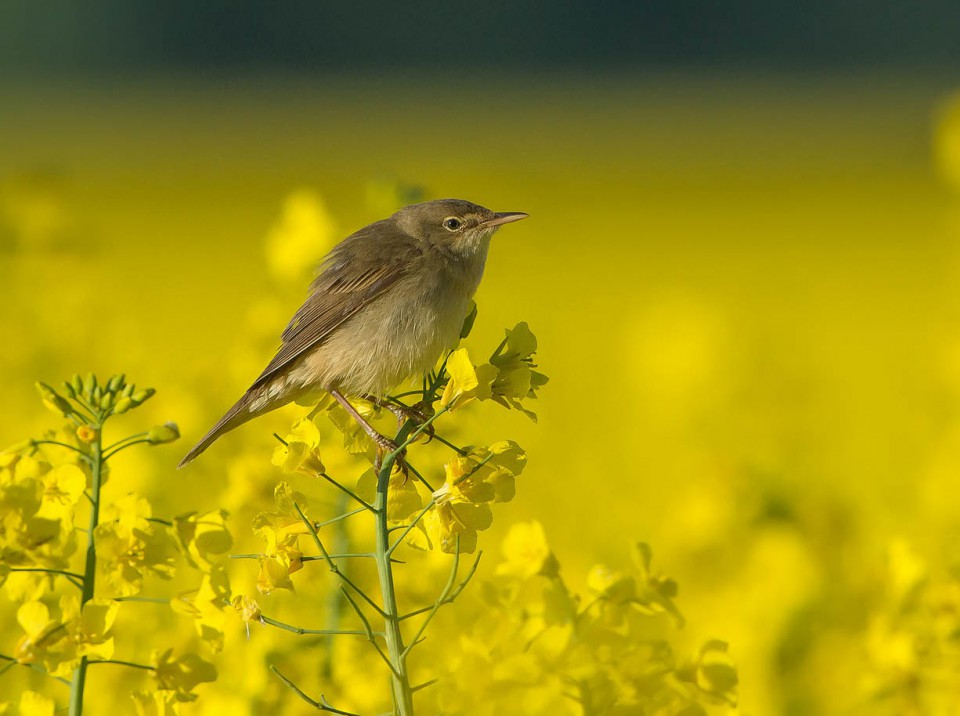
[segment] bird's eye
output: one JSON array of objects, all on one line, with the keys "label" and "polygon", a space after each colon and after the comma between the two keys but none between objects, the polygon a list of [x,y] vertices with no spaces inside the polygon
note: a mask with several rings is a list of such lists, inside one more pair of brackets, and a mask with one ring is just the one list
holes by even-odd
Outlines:
[{"label": "bird's eye", "polygon": [[463,227],[463,223],[460,219],[453,217],[449,217],[443,221],[443,226],[448,230],[452,232],[457,231]]}]

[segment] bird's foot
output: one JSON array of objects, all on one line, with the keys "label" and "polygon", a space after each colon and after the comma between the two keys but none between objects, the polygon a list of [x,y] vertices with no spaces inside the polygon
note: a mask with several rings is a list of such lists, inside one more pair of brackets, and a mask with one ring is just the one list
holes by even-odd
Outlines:
[{"label": "bird's foot", "polygon": [[[398,431],[406,421],[412,421],[418,428],[428,421],[432,414],[432,408],[429,403],[422,401],[412,406],[406,405],[368,396],[369,400],[379,406],[393,413],[397,420]],[[434,438],[435,432],[432,423],[423,431],[428,437],[427,443]]]},{"label": "bird's foot", "polygon": [[407,451],[404,449],[398,452],[399,447],[395,441],[377,432],[376,434],[371,436],[376,446],[375,468],[378,473],[381,468],[384,460],[388,454],[395,453],[394,464],[401,471],[404,476],[404,484],[409,475],[409,469],[406,460]]}]

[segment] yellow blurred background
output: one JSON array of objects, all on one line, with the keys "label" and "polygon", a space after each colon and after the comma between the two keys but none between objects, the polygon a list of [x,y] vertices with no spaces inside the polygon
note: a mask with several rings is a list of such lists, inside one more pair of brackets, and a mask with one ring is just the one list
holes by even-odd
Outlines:
[{"label": "yellow blurred background", "polygon": [[[7,83],[0,115],[0,311],[1,443],[14,443],[51,425],[35,398],[34,380],[56,383],[75,372],[122,373],[159,391],[147,409],[153,421],[175,420],[185,437],[180,444],[126,457],[115,469],[120,485],[149,495],[160,512],[229,506],[238,545],[252,544],[245,510],[266,507],[278,475],[269,465],[272,437],[306,409],[291,407],[230,434],[186,472],[173,470],[178,459],[258,373],[307,288],[310,262],[329,246],[310,246],[310,237],[342,236],[391,212],[402,195],[466,198],[497,210],[526,210],[531,218],[497,235],[477,301],[481,310],[470,345],[495,347],[504,328],[526,320],[538,336],[541,369],[552,378],[536,407],[540,424],[484,404],[461,432],[473,442],[515,438],[530,454],[517,499],[503,507],[482,542],[492,553],[510,522],[541,520],[572,584],[595,562],[622,564],[636,539],[652,543],[658,566],[679,581],[685,640],[727,639],[740,674],[742,714],[956,713],[960,652],[939,652],[929,681],[917,630],[897,625],[916,603],[892,598],[904,579],[913,594],[927,584],[954,596],[937,602],[936,625],[957,604],[960,512],[960,115],[944,84],[895,75],[700,75],[679,72],[640,75],[536,74],[433,77],[353,75],[306,79],[280,75],[244,79],[163,77],[141,81]],[[261,457],[262,492],[231,496],[237,470],[229,456],[242,450]],[[876,701],[876,692],[900,687],[950,692],[939,701]],[[279,250],[285,231],[307,239]]]}]

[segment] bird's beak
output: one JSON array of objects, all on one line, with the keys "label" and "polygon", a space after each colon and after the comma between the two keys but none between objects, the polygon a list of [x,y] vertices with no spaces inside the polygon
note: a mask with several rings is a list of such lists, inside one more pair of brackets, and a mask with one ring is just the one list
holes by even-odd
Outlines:
[{"label": "bird's beak", "polygon": [[493,218],[480,224],[483,228],[490,228],[517,221],[528,217],[528,214],[523,212],[499,212],[494,214]]}]

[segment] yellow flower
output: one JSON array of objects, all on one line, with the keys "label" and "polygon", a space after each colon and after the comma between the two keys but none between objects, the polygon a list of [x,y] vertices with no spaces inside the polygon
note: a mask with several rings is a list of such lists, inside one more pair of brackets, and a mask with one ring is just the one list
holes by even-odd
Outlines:
[{"label": "yellow flower", "polygon": [[54,716],[55,712],[55,702],[51,699],[38,693],[31,691],[24,691],[21,695],[18,712],[19,716]]},{"label": "yellow flower", "polygon": [[278,511],[258,513],[253,522],[254,532],[266,542],[266,549],[259,557],[260,570],[257,583],[258,589],[262,594],[267,594],[276,589],[293,589],[293,584],[288,576],[302,568],[302,553],[299,549],[298,542],[300,536],[309,532],[309,528],[304,523],[297,509],[306,512],[306,499],[301,493],[293,491],[287,482],[280,482],[275,489],[274,496]]},{"label": "yellow flower", "polygon": [[118,612],[119,604],[111,600],[94,599],[89,601],[81,608],[79,598],[72,594],[61,598],[61,621],[67,634],[66,638],[58,643],[56,654],[57,665],[53,668],[48,667],[52,675],[69,678],[82,657],[109,659],[114,655],[114,640],[111,633]]},{"label": "yellow flower", "polygon": [[125,536],[129,536],[134,530],[149,530],[151,525],[152,507],[147,499],[134,493],[128,493],[106,504],[101,511],[101,524],[113,521],[118,523],[116,527],[117,531]]},{"label": "yellow flower", "polygon": [[[737,700],[738,673],[728,652],[728,646],[724,641],[712,640],[705,643],[699,650],[692,667],[693,672],[692,679],[699,689],[734,706]],[[684,672],[680,671],[683,679]]]},{"label": "yellow flower", "polygon": [[492,523],[492,513],[488,505],[461,501],[444,500],[438,504],[424,516],[418,525],[427,538],[429,546],[438,545],[442,551],[451,554],[457,551],[457,541],[459,537],[459,552],[464,553],[474,553],[477,545],[477,532],[487,529]]},{"label": "yellow flower", "polygon": [[[415,481],[407,479],[399,466],[394,465],[389,480],[387,496],[387,517],[390,522],[402,522],[423,507],[422,497],[417,489]],[[377,474],[372,468],[362,474],[357,483],[357,495],[369,502],[373,502],[375,498],[378,479]]]},{"label": "yellow flower", "polygon": [[184,593],[177,598],[171,601],[171,608],[176,612],[192,618],[199,637],[213,652],[222,651],[224,644],[224,628],[226,620],[223,608],[228,604],[231,592],[227,572],[221,567],[214,567],[204,576],[198,589],[192,592]]},{"label": "yellow flower", "polygon": [[77,465],[65,464],[52,469],[43,476],[44,491],[41,505],[38,515],[50,519],[61,519],[68,523],[72,521],[74,505],[78,502],[83,494],[87,484],[87,476]]},{"label": "yellow flower", "polygon": [[636,592],[635,579],[617,570],[612,569],[605,564],[597,564],[590,569],[587,576],[587,589],[596,597],[617,604],[627,604],[634,599]]},{"label": "yellow flower", "polygon": [[187,653],[172,659],[172,648],[162,652],[154,652],[152,660],[155,669],[154,673],[159,690],[172,692],[177,701],[187,702],[196,700],[197,695],[192,692],[199,683],[215,681],[217,673],[213,664],[205,661],[193,653]]},{"label": "yellow flower", "polygon": [[559,565],[548,544],[542,525],[537,521],[514,523],[503,542],[502,551],[506,561],[497,566],[497,573],[511,575],[526,579],[535,575],[556,576],[559,572]]},{"label": "yellow flower", "polygon": [[291,433],[286,436],[284,444],[275,448],[272,460],[273,464],[279,467],[286,473],[300,473],[312,477],[322,474],[325,470],[318,448],[320,441],[319,431],[311,419],[303,418],[292,426]]},{"label": "yellow flower", "polygon": [[517,443],[510,441],[500,441],[487,447],[470,448],[467,455],[458,457],[445,465],[446,480],[444,486],[437,493],[447,493],[455,498],[477,503],[510,501],[516,494],[515,479],[523,470],[526,464],[526,455]]},{"label": "yellow flower", "polygon": [[66,636],[66,629],[60,620],[52,617],[46,604],[39,601],[26,601],[17,609],[17,621],[24,632],[14,650],[14,656],[19,663],[35,663],[43,660],[48,656],[48,651]]},{"label": "yellow flower", "polygon": [[158,691],[150,692],[138,691],[132,693],[137,716],[176,716],[180,713],[179,708],[179,702],[175,693],[170,691]]},{"label": "yellow flower", "polygon": [[482,381],[477,394],[478,399],[492,399],[508,408],[512,407],[522,412],[536,422],[536,414],[524,407],[520,401],[527,398],[535,399],[537,390],[548,382],[548,378],[535,370],[534,356],[537,349],[537,341],[525,322],[521,322],[512,329],[506,330],[506,337],[490,360],[490,364],[495,370],[495,376],[486,390]]},{"label": "yellow flower", "polygon": [[460,348],[449,354],[446,363],[446,371],[449,377],[440,400],[440,407],[447,407],[452,411],[467,404],[476,398],[476,390],[479,384],[476,370],[465,348]]},{"label": "yellow flower", "polygon": [[261,609],[257,601],[251,597],[243,595],[235,595],[232,601],[232,606],[236,612],[244,622],[261,621]]},{"label": "yellow flower", "polygon": [[275,590],[280,589],[294,590],[294,585],[289,575],[302,568],[302,552],[286,548],[282,548],[271,554],[262,554],[258,556],[259,570],[257,580],[257,589],[261,594],[268,595]]},{"label": "yellow flower", "polygon": [[300,535],[309,533],[309,531],[296,507],[306,514],[307,502],[306,497],[301,493],[293,490],[287,482],[279,482],[275,488],[274,497],[277,510],[273,512],[261,512],[254,519],[252,525],[255,534],[266,542],[266,553],[276,552],[280,547],[296,547]]},{"label": "yellow flower", "polygon": [[149,574],[165,579],[173,578],[176,550],[173,540],[161,524],[150,523],[146,529],[124,529],[119,521],[99,524],[94,533],[96,554],[98,559],[98,570],[114,594],[118,596],[133,596],[142,589],[144,577]]},{"label": "yellow flower", "polygon": [[445,465],[446,481],[433,495],[435,506],[423,518],[418,526],[425,539],[425,544],[416,536],[406,538],[411,546],[429,549],[438,544],[443,552],[454,553],[458,537],[462,553],[472,553],[476,548],[478,531],[486,530],[492,523],[492,512],[488,503],[509,501],[515,494],[515,478],[525,467],[526,456],[518,445],[511,441],[502,441],[485,448],[471,448],[466,455],[459,456]]},{"label": "yellow flower", "polygon": [[98,432],[93,426],[87,425],[80,425],[75,432],[76,436],[79,441],[87,444],[91,443],[96,439]]},{"label": "yellow flower", "polygon": [[226,525],[227,514],[224,509],[205,513],[190,513],[174,518],[174,530],[187,561],[196,568],[208,570],[214,565],[219,564],[226,558],[233,544],[232,536]]}]

